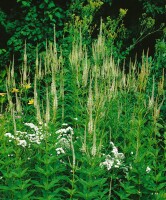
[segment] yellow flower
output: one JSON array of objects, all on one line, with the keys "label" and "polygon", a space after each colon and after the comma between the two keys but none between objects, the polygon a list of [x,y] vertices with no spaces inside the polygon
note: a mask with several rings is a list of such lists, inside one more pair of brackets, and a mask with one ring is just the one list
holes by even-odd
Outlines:
[{"label": "yellow flower", "polygon": [[14,93],[18,93],[20,91],[18,89],[14,88],[13,87],[11,92]]},{"label": "yellow flower", "polygon": [[31,83],[27,83],[29,84],[25,84],[24,87],[26,89],[32,88],[31,87]]},{"label": "yellow flower", "polygon": [[0,93],[0,97],[1,95],[2,97],[6,95],[6,93]]},{"label": "yellow flower", "polygon": [[34,99],[30,99],[28,103],[30,105],[34,104]]}]

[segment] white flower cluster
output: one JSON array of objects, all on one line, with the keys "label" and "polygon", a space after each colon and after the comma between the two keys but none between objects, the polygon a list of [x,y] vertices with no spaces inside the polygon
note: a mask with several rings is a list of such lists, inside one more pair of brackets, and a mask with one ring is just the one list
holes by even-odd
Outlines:
[{"label": "white flower cluster", "polygon": [[[70,127],[59,129],[57,132],[56,130],[56,134],[58,134],[57,141],[56,145],[57,147],[56,151],[58,155],[61,154],[65,153],[65,151],[71,148],[71,138],[74,133],[72,128],[69,126]],[[65,126],[68,124],[61,124]]]},{"label": "white flower cluster", "polygon": [[101,167],[105,166],[108,169],[106,170],[111,170],[111,168],[120,168],[120,167],[123,163],[124,155],[123,153],[119,153],[117,147],[113,144],[115,143],[111,142],[110,143],[112,147],[111,155],[107,155],[103,154],[104,157],[105,155],[105,161],[101,163],[100,164]]},{"label": "white flower cluster", "polygon": [[34,129],[35,132],[37,132],[42,129],[40,128],[39,128],[35,125],[32,123],[24,123],[25,125],[31,127],[29,128]]},{"label": "white flower cluster", "polygon": [[[5,133],[5,136],[11,138],[11,139],[15,139],[15,137],[10,133]],[[9,141],[11,141],[10,139]]]},{"label": "white flower cluster", "polygon": [[62,154],[66,153],[65,152],[63,148],[61,146],[60,148],[56,148],[57,155]]},{"label": "white flower cluster", "polygon": [[42,132],[41,128],[39,128],[35,125],[32,123],[25,123],[26,126],[28,126],[32,129],[33,133],[24,132],[20,131],[16,131],[16,133],[17,134],[13,135],[10,133],[5,133],[5,136],[9,138],[10,138],[9,141],[10,143],[13,139],[14,140],[16,141],[18,146],[21,146],[25,148],[26,146],[30,147],[30,144],[33,143],[39,144],[42,142],[40,141],[44,139],[44,136]]},{"label": "white flower cluster", "polygon": [[69,132],[71,132],[72,135],[73,133],[73,129],[69,126],[70,127],[59,129],[60,130],[56,131],[56,134],[65,134]]},{"label": "white flower cluster", "polygon": [[[10,138],[9,141],[10,143],[13,139],[14,140],[17,142],[17,145],[24,147],[28,146],[27,145],[27,141],[19,138],[17,135],[18,135],[18,130],[16,135],[17,136],[15,136],[10,133],[5,133],[5,136],[9,138]],[[24,131],[23,133],[25,133]],[[20,134],[20,131],[19,132]]]},{"label": "white flower cluster", "polygon": [[29,134],[28,135],[27,133],[26,138],[32,143],[40,144],[41,142],[44,138],[44,136],[42,132],[42,129],[37,127],[37,126],[32,123],[25,123],[25,125],[30,127],[33,131],[35,133]]}]

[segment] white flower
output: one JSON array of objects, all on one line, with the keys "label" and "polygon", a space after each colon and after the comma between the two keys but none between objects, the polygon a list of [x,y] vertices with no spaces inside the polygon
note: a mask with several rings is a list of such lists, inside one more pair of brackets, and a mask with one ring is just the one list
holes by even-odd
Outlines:
[{"label": "white flower", "polygon": [[58,129],[60,130],[56,131],[56,134],[60,134],[65,133],[68,131],[65,129]]},{"label": "white flower", "polygon": [[114,147],[115,146],[113,142],[111,140],[110,144]]},{"label": "white flower", "polygon": [[152,169],[148,166],[147,165],[146,171],[148,174],[151,170]]},{"label": "white flower", "polygon": [[68,126],[68,124],[67,123],[63,123],[62,126]]},{"label": "white flower", "polygon": [[26,140],[21,140],[17,139],[18,143],[17,145],[19,145],[25,148],[27,145],[27,144]]},{"label": "white flower", "polygon": [[70,142],[65,138],[60,138],[58,142],[55,144],[58,145],[67,149],[70,149]]},{"label": "white flower", "polygon": [[35,130],[35,132],[39,131],[39,128],[35,125],[32,123],[25,123],[25,125],[30,127],[30,128]]},{"label": "white flower", "polygon": [[[101,163],[100,162],[100,166],[106,166],[107,168],[107,170],[109,170],[114,167],[115,168],[120,168],[120,167],[123,163],[123,161],[124,157],[125,157],[123,153],[119,153],[118,150],[118,149],[111,140],[110,144],[112,147],[111,155],[107,155],[103,154],[104,157],[106,157],[105,161]],[[122,167],[123,169],[123,166]]]},{"label": "white flower", "polygon": [[67,133],[69,131],[71,131],[72,133],[73,130],[70,126],[66,128]]},{"label": "white flower", "polygon": [[15,155],[11,154],[8,154],[8,157],[13,157]]},{"label": "white flower", "polygon": [[15,137],[10,133],[5,133],[5,136],[10,138],[15,139]]},{"label": "white flower", "polygon": [[112,152],[116,158],[118,155],[118,150],[114,145]]},{"label": "white flower", "polygon": [[[39,144],[42,142],[40,141],[44,139],[44,135],[41,128],[39,128],[35,125],[32,123],[24,123],[25,125],[31,127],[29,128],[33,129],[31,134],[27,133],[28,132],[16,131],[16,132],[15,136],[10,133],[6,133],[5,136],[11,138],[11,139],[9,139],[9,142],[13,141],[11,140],[12,139],[16,140],[17,141],[17,145],[24,147],[28,146],[29,147],[30,147],[30,143],[34,143]],[[27,142],[28,140],[29,144],[27,146]]]},{"label": "white flower", "polygon": [[114,159],[111,159],[108,155],[104,162],[100,163],[101,168],[102,166],[106,166],[107,170],[109,171],[112,167],[114,164]]},{"label": "white flower", "polygon": [[61,148],[56,148],[56,151],[58,155],[60,154],[64,154],[65,153],[64,149],[60,147]]},{"label": "white flower", "polygon": [[18,136],[18,133],[25,135],[28,133],[26,132],[16,131],[16,132]]},{"label": "white flower", "polygon": [[69,126],[70,127],[59,129],[60,130],[56,131],[56,134],[61,134],[69,132],[70,131],[73,135],[73,129]]}]

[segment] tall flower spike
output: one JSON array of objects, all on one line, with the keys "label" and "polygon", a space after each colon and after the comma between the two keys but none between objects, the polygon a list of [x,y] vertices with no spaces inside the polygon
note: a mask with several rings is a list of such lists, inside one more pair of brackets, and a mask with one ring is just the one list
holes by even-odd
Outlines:
[{"label": "tall flower spike", "polygon": [[52,77],[51,90],[51,94],[53,98],[53,106],[52,104],[53,108],[53,116],[55,120],[58,104],[58,100],[56,86],[56,69],[53,65],[52,67]]},{"label": "tall flower spike", "polygon": [[7,82],[10,84],[8,85],[14,88],[16,88],[15,78],[14,73],[14,58],[13,56],[13,60],[11,69],[9,73],[11,74],[10,79],[11,77],[10,82]]},{"label": "tall flower spike", "polygon": [[154,90],[155,86],[154,75],[153,77],[153,81],[152,90],[152,94],[150,99],[149,97],[149,108],[152,108],[154,105]]},{"label": "tall flower spike", "polygon": [[36,107],[36,117],[39,124],[43,124],[41,116],[40,107],[39,100]]},{"label": "tall flower spike", "polygon": [[84,62],[84,66],[82,78],[82,83],[85,88],[87,86],[88,76],[88,70],[89,72],[88,65],[87,53],[85,49],[85,55]]},{"label": "tall flower spike", "polygon": [[86,140],[86,127],[85,125],[84,135],[84,139],[81,150],[82,150],[82,152],[86,153],[86,147],[87,149]]},{"label": "tall flower spike", "polygon": [[36,67],[35,65],[36,69],[36,75],[38,78],[39,74],[39,64],[38,51],[38,47],[36,47],[36,62],[35,63]]},{"label": "tall flower spike", "polygon": [[20,98],[19,98],[17,93],[15,93],[16,99],[16,109],[18,113],[21,113],[22,112],[22,108]]},{"label": "tall flower spike", "polygon": [[23,71],[23,84],[25,84],[27,79],[27,60],[26,47],[26,40],[25,42],[24,54],[24,58]]},{"label": "tall flower spike", "polygon": [[13,106],[12,98],[9,92],[8,85],[7,81],[8,83],[8,77],[6,83],[6,85],[7,97],[9,104],[9,110],[11,111],[14,105]]},{"label": "tall flower spike", "polygon": [[92,152],[92,156],[95,156],[96,154],[97,149],[96,146],[96,131],[94,127],[93,135],[93,139]]},{"label": "tall flower spike", "polygon": [[49,95],[48,88],[46,88],[46,117],[45,115],[46,122],[46,124],[47,126],[50,120],[50,106]]},{"label": "tall flower spike", "polygon": [[92,86],[92,80],[90,80],[89,93],[89,95],[87,105],[89,117],[88,130],[89,133],[91,134],[93,131],[93,119],[92,115],[93,111],[93,101]]},{"label": "tall flower spike", "polygon": [[34,107],[38,106],[37,105],[37,101],[38,97],[37,92],[37,75],[35,73],[34,84]]},{"label": "tall flower spike", "polygon": [[37,90],[37,78],[35,73],[34,86],[34,106],[36,109],[36,117],[39,124],[40,124],[44,123],[42,121],[40,109],[40,103],[38,99]]}]

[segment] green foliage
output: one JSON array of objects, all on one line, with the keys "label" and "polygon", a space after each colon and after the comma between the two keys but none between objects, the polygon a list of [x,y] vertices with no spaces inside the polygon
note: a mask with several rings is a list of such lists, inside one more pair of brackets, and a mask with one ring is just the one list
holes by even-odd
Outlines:
[{"label": "green foliage", "polygon": [[17,13],[21,12],[23,14],[17,14],[17,20],[10,20],[8,16],[6,16],[4,12],[1,11],[1,24],[5,27],[6,31],[10,36],[10,37],[7,43],[9,53],[10,52],[15,53],[17,57],[22,57],[23,53],[23,46],[26,40],[27,42],[27,51],[29,55],[29,61],[33,61],[35,54],[35,49],[37,44],[40,51],[44,50],[46,45],[46,40],[51,40],[53,35],[53,27],[56,26],[57,32],[57,37],[62,37],[62,30],[64,15],[63,9],[59,6],[53,1],[44,1],[41,3],[37,2],[35,3],[31,1],[26,1],[18,0]]},{"label": "green foliage", "polygon": [[124,25],[124,24],[123,20],[127,12],[127,10],[125,9],[120,9],[119,14],[119,15],[116,19],[112,19],[109,17],[108,16],[106,22],[104,22],[103,27],[103,34],[105,35],[107,42],[107,47],[109,52],[109,49],[114,56],[115,60],[121,60],[125,59],[126,55],[128,55],[129,51],[125,49],[124,53],[123,51],[124,45],[129,33],[128,32]]},{"label": "green foliage", "polygon": [[[166,60],[166,56],[165,52],[166,48],[165,36],[164,38],[157,41],[156,43],[156,47],[155,60],[155,64],[156,64],[154,68],[155,71],[156,69],[156,72],[159,71],[157,72],[161,71],[162,68],[165,68]],[[158,74],[155,75],[158,76]]]},{"label": "green foliage", "polygon": [[156,2],[155,0],[146,0],[148,1],[142,0],[138,0],[142,2],[143,6],[144,9],[146,13],[152,15],[154,17],[159,14],[164,14],[165,12],[165,5],[164,1],[160,0]]},{"label": "green foliage", "polygon": [[[125,73],[125,69],[120,63],[139,42],[154,32],[163,29],[163,25],[155,29],[156,17],[143,15],[141,20],[140,36],[133,38],[131,46],[124,48],[129,33],[124,24],[124,18],[127,14],[127,10],[120,8],[118,18],[109,18],[101,20],[98,38],[94,40],[91,35],[95,29],[94,20],[95,15],[106,1],[72,1],[65,13],[69,22],[62,31],[61,24],[64,19],[64,15],[61,8],[52,1],[45,0],[41,3],[37,2],[18,0],[20,7],[23,12],[19,19],[25,19],[24,23],[17,21],[4,23],[8,18],[4,13],[0,12],[1,23],[8,31],[10,30],[13,34],[8,42],[9,47],[23,54],[23,63],[20,68],[14,60],[8,68],[0,74],[0,199],[76,199],[85,199],[89,200],[104,199],[122,199],[126,200],[133,199],[151,199],[164,200],[166,183],[164,175],[165,171],[165,157],[166,129],[164,121],[165,97],[164,72],[165,60],[165,29],[162,37],[156,42],[156,52],[154,58],[142,54],[142,62],[130,63],[128,73]],[[55,38],[55,29],[51,29],[55,24],[57,28],[57,40]],[[22,39],[26,39],[25,48],[20,48],[23,43]],[[0,53],[4,56],[7,50],[1,49]],[[32,54],[28,54],[30,47],[35,50]],[[64,32],[65,36],[61,41],[58,40]],[[44,41],[46,37],[54,43]],[[53,34],[54,38],[50,39]]]}]

